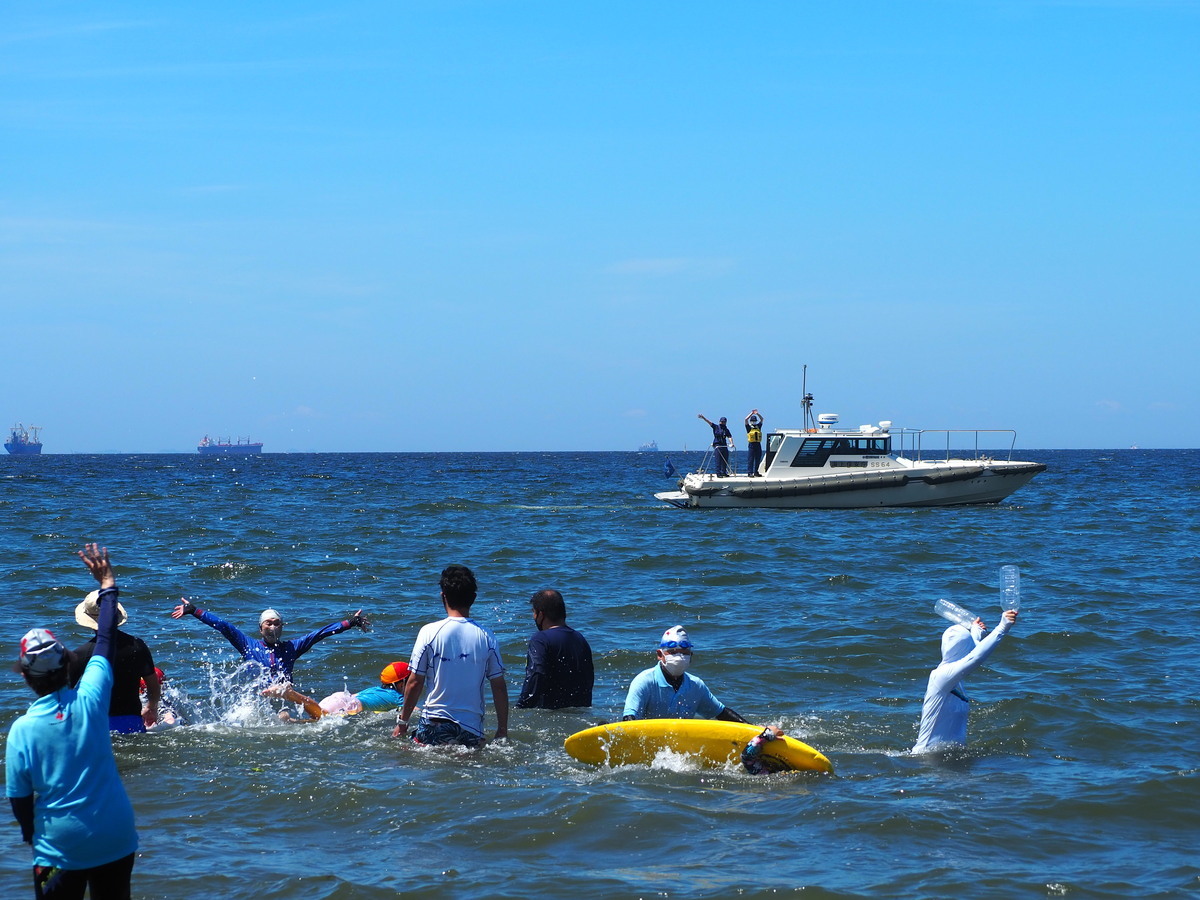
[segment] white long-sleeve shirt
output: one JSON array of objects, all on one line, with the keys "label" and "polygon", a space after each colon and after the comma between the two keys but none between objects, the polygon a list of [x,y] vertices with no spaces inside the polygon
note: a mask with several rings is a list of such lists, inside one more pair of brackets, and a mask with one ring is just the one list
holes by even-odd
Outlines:
[{"label": "white long-sleeve shirt", "polygon": [[923,706],[918,738],[912,753],[925,753],[947,746],[966,746],[969,706],[961,681],[987,659],[1013,624],[1003,617],[993,632],[977,644],[972,651],[960,659],[950,662],[944,662],[931,671]]}]

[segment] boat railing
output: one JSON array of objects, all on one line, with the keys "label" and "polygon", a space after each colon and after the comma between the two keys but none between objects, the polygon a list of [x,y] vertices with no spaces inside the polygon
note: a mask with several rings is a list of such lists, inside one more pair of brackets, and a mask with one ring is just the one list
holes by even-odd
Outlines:
[{"label": "boat railing", "polygon": [[1015,448],[1016,432],[1011,429],[905,429],[891,429],[894,452],[903,457],[920,461],[924,459],[996,459],[1003,455],[1010,461]]},{"label": "boat railing", "polygon": [[[696,470],[696,474],[716,474],[718,469],[715,448],[710,447],[706,452],[699,466]],[[730,475],[737,474],[736,469],[736,450],[730,450],[727,469]]]}]

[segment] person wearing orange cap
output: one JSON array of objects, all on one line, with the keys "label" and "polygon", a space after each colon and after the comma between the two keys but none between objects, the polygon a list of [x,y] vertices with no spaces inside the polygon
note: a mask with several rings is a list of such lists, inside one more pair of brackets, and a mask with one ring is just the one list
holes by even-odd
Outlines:
[{"label": "person wearing orange cap", "polygon": [[[380,675],[380,685],[369,687],[356,693],[338,691],[319,701],[298,692],[289,683],[281,683],[268,687],[261,693],[265,696],[276,697],[301,705],[313,721],[327,715],[354,715],[362,711],[375,712],[387,712],[403,705],[403,693],[410,671],[408,664],[402,661],[396,661],[385,666]],[[278,716],[284,721],[295,721],[285,709]]]}]

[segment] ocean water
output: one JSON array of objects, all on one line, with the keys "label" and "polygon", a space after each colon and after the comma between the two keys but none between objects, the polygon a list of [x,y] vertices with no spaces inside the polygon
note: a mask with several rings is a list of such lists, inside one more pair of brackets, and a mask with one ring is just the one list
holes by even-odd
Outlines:
[{"label": "ocean water", "polygon": [[[50,626],[72,646],[89,635],[73,622],[73,607],[94,584],[73,551],[91,539],[110,547],[133,632],[149,642],[192,726],[113,741],[142,837],[132,893],[139,898],[380,898],[419,893],[447,897],[1168,897],[1200,894],[1200,666],[1190,608],[1200,572],[1200,451],[1022,451],[1050,468],[1000,506],[931,510],[795,511],[681,511],[654,502],[667,457],[683,472],[699,453],[603,453],[272,455],[231,461],[179,455],[0,458],[0,582],[5,600],[3,639],[12,650],[27,627]],[[472,566],[481,586],[474,617],[498,635],[515,700],[532,625],[527,597],[544,586],[563,591],[572,624],[588,636],[597,659],[596,707],[589,711],[513,711],[509,739],[476,754],[416,749],[391,739],[389,714],[286,727],[267,701],[238,692],[235,653],[213,629],[168,615],[182,594],[251,631],[263,606],[280,609],[293,636],[365,608],[376,627],[327,638],[297,664],[297,685],[315,696],[374,684],[384,663],[408,657],[419,626],[441,616],[437,576],[452,561]],[[629,679],[651,663],[659,634],[682,623],[698,646],[692,668],[728,704],[756,723],[775,722],[832,758],[836,777],[702,770],[679,758],[644,767],[590,768],[565,755],[562,740],[577,729],[618,717]],[[926,679],[939,657],[935,598],[950,597],[994,622],[999,616],[998,566],[1021,566],[1021,621],[970,685],[974,698],[968,750],[937,759],[910,756]],[[29,853],[10,820],[0,856],[0,897],[28,896]],[[33,699],[17,674],[0,683],[2,732]]]}]

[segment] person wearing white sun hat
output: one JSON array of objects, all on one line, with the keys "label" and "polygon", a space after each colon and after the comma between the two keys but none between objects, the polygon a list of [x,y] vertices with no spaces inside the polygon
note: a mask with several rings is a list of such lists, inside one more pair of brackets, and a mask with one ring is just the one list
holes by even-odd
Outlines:
[{"label": "person wearing white sun hat", "polygon": [[[157,678],[153,677],[155,666],[153,656],[147,645],[139,638],[119,630],[114,634],[114,645],[111,659],[114,672],[114,684],[109,708],[110,730],[117,733],[141,733],[157,724],[161,690]],[[76,623],[93,630],[98,629],[99,591],[92,591],[75,609]],[[73,687],[77,683],[94,651],[97,639],[93,637],[90,641],[77,648],[72,655],[70,680]],[[124,625],[128,618],[124,607],[117,603],[117,627]],[[143,704],[140,689],[143,681],[146,687],[146,700]]]}]

